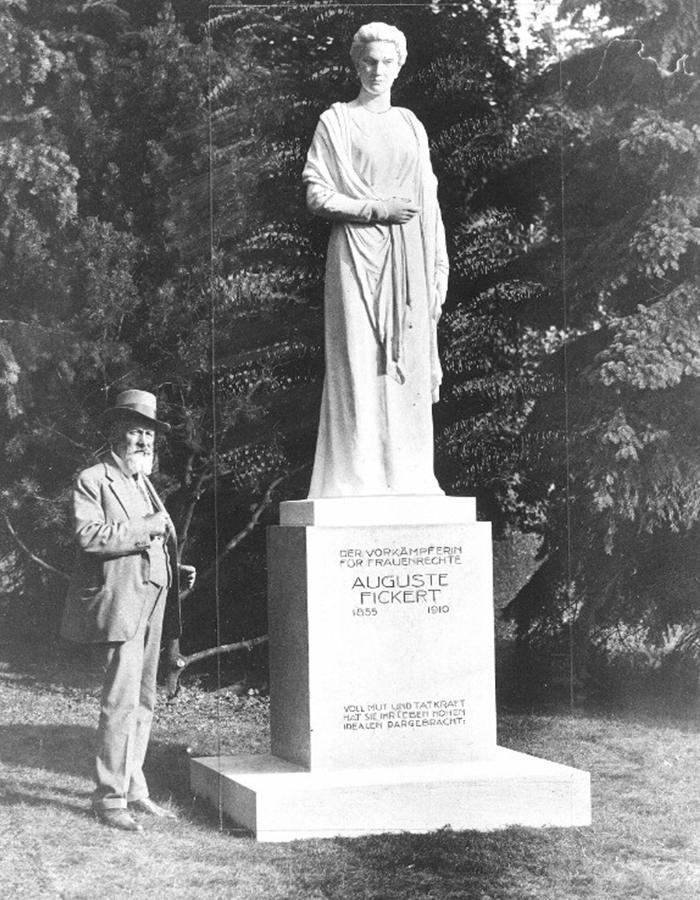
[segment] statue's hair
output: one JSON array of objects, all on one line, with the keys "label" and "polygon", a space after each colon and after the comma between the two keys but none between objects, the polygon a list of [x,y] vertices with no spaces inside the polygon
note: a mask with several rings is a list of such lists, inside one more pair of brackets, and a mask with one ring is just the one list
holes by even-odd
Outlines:
[{"label": "statue's hair", "polygon": [[354,35],[350,51],[350,55],[354,65],[358,62],[364,46],[368,43],[375,41],[381,41],[392,43],[395,47],[400,67],[404,64],[407,54],[406,39],[404,34],[396,27],[383,22],[372,22],[362,26]]}]

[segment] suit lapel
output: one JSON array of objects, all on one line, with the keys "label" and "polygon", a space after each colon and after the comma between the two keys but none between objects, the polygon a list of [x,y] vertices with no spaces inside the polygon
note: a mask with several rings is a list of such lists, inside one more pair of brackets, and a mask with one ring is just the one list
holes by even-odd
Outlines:
[{"label": "suit lapel", "polygon": [[[110,458],[104,460],[106,477],[111,491],[121,506],[128,518],[140,517],[143,512],[131,505],[135,494],[127,477],[122,471]],[[156,511],[166,512],[165,507],[148,477],[144,475],[143,481]],[[167,542],[170,546],[173,557],[173,566],[177,567],[178,545],[176,534],[169,527],[168,531]]]},{"label": "suit lapel", "polygon": [[133,493],[127,478],[114,462],[108,459],[105,462],[105,471],[109,484],[110,490],[126,514],[127,518],[132,518],[138,515],[139,511],[133,505]]}]

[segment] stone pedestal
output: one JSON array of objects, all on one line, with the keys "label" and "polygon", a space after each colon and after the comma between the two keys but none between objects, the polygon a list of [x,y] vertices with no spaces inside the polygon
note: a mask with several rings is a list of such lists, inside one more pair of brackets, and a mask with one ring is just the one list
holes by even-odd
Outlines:
[{"label": "stone pedestal", "polygon": [[224,813],[265,841],[398,831],[425,831],[449,825],[453,828],[490,828],[511,825],[582,825],[590,822],[590,790],[588,774],[501,748],[496,745],[493,620],[490,524],[475,521],[474,500],[436,496],[332,499],[282,503],[279,526],[269,529],[268,548],[271,719],[271,756],[195,759],[192,763],[193,792],[223,805]]}]

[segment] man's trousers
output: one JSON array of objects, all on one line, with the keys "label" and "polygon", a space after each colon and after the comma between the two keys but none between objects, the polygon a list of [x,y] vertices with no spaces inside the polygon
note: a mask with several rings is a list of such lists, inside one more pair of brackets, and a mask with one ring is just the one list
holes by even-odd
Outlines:
[{"label": "man's trousers", "polygon": [[148,745],[156,696],[156,681],[166,594],[167,590],[149,583],[150,592],[138,630],[131,640],[98,645],[104,673],[96,752],[96,787],[93,797],[93,807],[98,808],[123,808],[129,802],[149,797],[149,792],[142,768]]}]

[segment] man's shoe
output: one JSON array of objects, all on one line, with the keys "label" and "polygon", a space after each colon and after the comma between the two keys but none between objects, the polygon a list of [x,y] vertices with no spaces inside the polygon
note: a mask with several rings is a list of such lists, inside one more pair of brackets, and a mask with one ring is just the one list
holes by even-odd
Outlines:
[{"label": "man's shoe", "polygon": [[176,819],[176,814],[169,809],[159,806],[149,798],[145,798],[133,801],[130,801],[128,805],[130,809],[140,813],[151,815],[162,818]]},{"label": "man's shoe", "polygon": [[109,827],[120,830],[134,832],[143,832],[142,826],[133,819],[126,809],[122,808],[95,808],[94,813],[98,820]]}]

